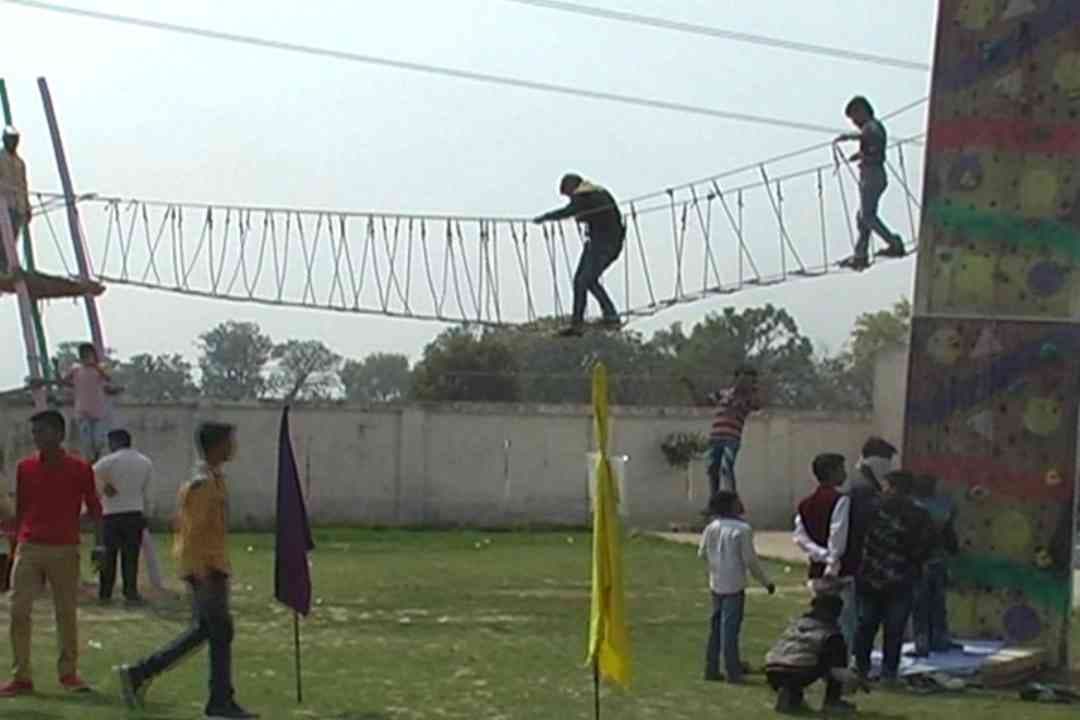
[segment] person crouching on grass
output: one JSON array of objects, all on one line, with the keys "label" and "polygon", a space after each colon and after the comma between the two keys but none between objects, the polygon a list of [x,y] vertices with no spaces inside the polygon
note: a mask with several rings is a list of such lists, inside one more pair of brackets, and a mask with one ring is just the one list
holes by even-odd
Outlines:
[{"label": "person crouching on grass", "polygon": [[235,701],[232,680],[231,645],[234,633],[233,621],[229,608],[229,581],[231,572],[227,541],[228,517],[228,496],[223,467],[233,457],[235,450],[235,429],[232,425],[208,422],[201,424],[197,432],[197,443],[204,461],[196,467],[193,479],[180,488],[174,552],[183,578],[190,587],[193,607],[192,625],[187,631],[156,653],[132,665],[116,667],[125,703],[133,709],[141,705],[146,691],[153,678],[171,669],[206,642],[210,646],[210,697],[204,715],[211,720],[241,720],[259,717],[241,708]]},{"label": "person crouching on grass", "polygon": [[708,510],[711,521],[702,533],[698,555],[707,561],[713,610],[706,654],[705,681],[721,681],[719,665],[723,656],[727,682],[739,685],[748,669],[741,662],[739,652],[739,636],[744,615],[746,579],[748,569],[767,590],[770,595],[775,592],[775,586],[764,572],[754,549],[752,527],[738,516],[741,505],[737,493],[721,490],[710,498]]},{"label": "person crouching on grass", "polygon": [[17,546],[12,573],[10,628],[14,674],[13,680],[0,688],[0,698],[28,694],[34,691],[31,672],[31,632],[33,603],[39,589],[46,580],[52,591],[60,650],[58,665],[59,682],[65,690],[85,693],[91,689],[77,673],[78,649],[77,606],[80,577],[79,566],[80,516],[84,503],[96,523],[100,526],[102,509],[96,493],[93,471],[86,462],[67,453],[63,447],[66,425],[63,415],[53,409],[31,416],[32,439],[39,452],[17,464],[16,480],[15,527]]},{"label": "person crouching on grass", "polygon": [[821,594],[813,598],[808,612],[792,620],[766,656],[766,676],[770,687],[777,692],[776,711],[785,714],[800,714],[808,710],[804,703],[805,688],[822,679],[826,688],[822,711],[825,715],[855,712],[855,706],[842,699],[844,688],[861,689],[869,693],[869,687],[863,679],[847,668],[848,649],[838,622],[844,602],[837,594]]}]

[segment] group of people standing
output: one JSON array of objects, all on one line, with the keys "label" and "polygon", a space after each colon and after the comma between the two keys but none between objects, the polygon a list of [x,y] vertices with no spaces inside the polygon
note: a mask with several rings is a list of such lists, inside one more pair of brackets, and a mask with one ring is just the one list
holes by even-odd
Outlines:
[{"label": "group of people standing", "polygon": [[[883,631],[880,680],[883,687],[898,687],[902,647],[910,620],[913,632],[915,658],[961,648],[950,637],[946,614],[947,559],[958,551],[955,505],[949,497],[936,494],[936,478],[893,468],[897,449],[881,437],[871,437],[864,443],[854,478],[848,483],[845,457],[835,453],[818,454],[811,466],[818,488],[798,503],[792,540],[808,556],[808,584],[814,595],[809,610],[785,629],[766,658],[767,680],[777,692],[777,711],[802,712],[805,688],[821,679],[826,683],[825,711],[846,713],[855,707],[843,699],[844,691],[868,687],[871,671],[871,654],[879,631]],[[742,516],[743,508],[735,490],[722,487],[709,500],[710,521],[701,536],[699,553],[708,563],[713,609],[705,666],[705,679],[741,683],[747,669],[739,658],[738,638],[743,616],[748,571],[772,594],[775,589],[755,555],[752,529]]]},{"label": "group of people standing", "polygon": [[[67,424],[62,412],[47,409],[30,418],[31,434],[38,452],[17,464],[14,508],[5,508],[12,516],[17,545],[12,573],[10,632],[13,660],[13,679],[0,687],[0,700],[34,693],[31,660],[32,609],[37,595],[46,582],[52,589],[60,651],[57,668],[60,687],[75,693],[91,690],[78,671],[79,648],[77,618],[79,583],[81,518],[85,507],[105,545],[94,550],[101,564],[100,600],[109,603],[116,577],[116,555],[120,555],[126,604],[141,605],[137,587],[138,559],[153,472],[152,462],[133,448],[130,432],[114,429],[107,436],[111,452],[93,465],[64,447]],[[192,627],[162,649],[137,662],[117,667],[124,700],[132,708],[140,706],[152,680],[170,669],[204,644],[210,647],[210,695],[205,712],[207,719],[242,720],[258,717],[235,703],[231,669],[232,618],[229,607],[228,496],[223,468],[235,453],[235,429],[229,424],[206,422],[197,429],[196,440],[201,458],[192,480],[180,488],[174,549],[181,576],[192,590]]]}]

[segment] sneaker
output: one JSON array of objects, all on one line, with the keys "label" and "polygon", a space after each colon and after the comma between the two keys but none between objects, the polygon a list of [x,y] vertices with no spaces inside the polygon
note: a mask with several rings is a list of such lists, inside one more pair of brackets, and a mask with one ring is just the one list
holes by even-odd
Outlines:
[{"label": "sneaker", "polygon": [[13,680],[1,686],[0,687],[0,698],[10,698],[33,693],[34,689],[32,681]]},{"label": "sneaker", "polygon": [[558,332],[557,335],[561,337],[581,337],[584,333],[584,327],[580,324],[571,324]]},{"label": "sneaker", "polygon": [[147,604],[146,600],[140,596],[136,596],[134,597],[125,599],[124,603],[126,608],[140,608],[146,606]]},{"label": "sneaker", "polygon": [[138,680],[132,667],[126,664],[113,668],[119,679],[122,697],[128,708],[135,709],[143,707],[145,703],[145,697],[151,681],[147,679]]},{"label": "sneaker", "polygon": [[207,709],[206,714],[207,720],[254,720],[260,717],[258,714],[249,712],[241,707],[237,703],[233,703],[226,707],[217,709]]},{"label": "sneaker", "polygon": [[834,700],[823,703],[822,711],[826,716],[835,715],[847,715],[854,714],[857,708],[854,704],[843,700]]},{"label": "sneaker", "polygon": [[601,327],[612,329],[617,329],[622,327],[622,319],[617,315],[614,316],[604,317],[598,322]]},{"label": "sneaker", "polygon": [[63,689],[69,692],[80,693],[86,693],[91,691],[91,687],[77,674],[72,674],[61,677],[59,681]]}]

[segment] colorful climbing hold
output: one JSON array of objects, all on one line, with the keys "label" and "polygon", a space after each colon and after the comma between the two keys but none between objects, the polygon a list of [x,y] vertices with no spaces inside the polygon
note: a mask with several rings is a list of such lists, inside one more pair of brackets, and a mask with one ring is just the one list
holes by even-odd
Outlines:
[{"label": "colorful climbing hold", "polygon": [[1064,287],[1066,279],[1064,268],[1052,261],[1040,261],[1032,267],[1028,273],[1027,282],[1028,287],[1036,294],[1043,297],[1051,296],[1057,293]]},{"label": "colorful climbing hold", "polygon": [[1062,413],[1062,405],[1058,399],[1051,397],[1036,397],[1028,399],[1023,416],[1023,424],[1026,430],[1036,435],[1043,436],[1048,436],[1054,433],[1060,426]]},{"label": "colorful climbing hold", "polygon": [[1020,557],[1027,557],[1032,550],[1032,543],[1033,537],[1029,518],[1018,510],[1004,510],[993,517],[991,530],[995,545],[1004,553]]},{"label": "colorful climbing hold", "polygon": [[1002,624],[1009,641],[1021,643],[1029,642],[1037,638],[1042,633],[1042,623],[1037,612],[1027,605],[1015,605],[1006,610],[1002,618]]},{"label": "colorful climbing hold", "polygon": [[1061,485],[1063,479],[1059,471],[1055,468],[1051,468],[1045,475],[1045,482],[1047,486],[1054,487]]},{"label": "colorful climbing hold", "polygon": [[1036,548],[1033,558],[1033,562],[1036,567],[1043,570],[1048,569],[1052,566],[1053,562],[1052,555],[1046,547],[1039,546],[1041,547]]},{"label": "colorful climbing hold", "polygon": [[960,332],[954,327],[945,327],[938,330],[927,339],[927,351],[939,364],[951,365],[957,362],[962,354],[962,340]]},{"label": "colorful climbing hold", "polygon": [[959,156],[950,168],[948,182],[950,189],[957,191],[974,191],[982,184],[984,173],[982,164],[978,155],[972,154],[964,154]]},{"label": "colorful climbing hold", "polygon": [[1041,361],[1048,362],[1052,362],[1060,359],[1060,352],[1056,344],[1051,342],[1047,342],[1040,347],[1039,356]]}]

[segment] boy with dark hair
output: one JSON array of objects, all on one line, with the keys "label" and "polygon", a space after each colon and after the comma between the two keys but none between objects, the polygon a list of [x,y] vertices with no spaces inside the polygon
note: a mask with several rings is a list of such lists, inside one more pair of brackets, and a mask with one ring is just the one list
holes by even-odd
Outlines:
[{"label": "boy with dark hair", "polygon": [[619,256],[623,247],[626,229],[617,203],[608,190],[573,173],[567,173],[560,181],[559,192],[570,200],[566,206],[543,214],[533,220],[538,224],[572,217],[586,227],[586,239],[573,280],[573,309],[570,325],[559,333],[564,336],[578,336],[583,333],[586,293],[591,293],[600,305],[602,312],[601,324],[613,328],[618,328],[621,324],[619,315],[611,299],[600,283],[600,278],[606,270]]},{"label": "boy with dark hair", "polygon": [[843,264],[857,270],[862,270],[869,266],[869,243],[871,232],[878,234],[888,245],[879,255],[887,257],[903,257],[905,253],[904,245],[900,236],[889,229],[878,216],[878,208],[881,197],[887,187],[886,159],[887,135],[884,125],[875,116],[873,107],[865,97],[857,96],[846,105],[845,115],[858,128],[859,132],[842,134],[835,139],[834,144],[846,141],[859,141],[860,149],[848,159],[859,162],[860,208],[856,216],[859,233],[853,256]]},{"label": "boy with dark hair", "polygon": [[100,523],[102,512],[95,489],[93,472],[89,465],[64,451],[65,421],[63,415],[53,409],[34,414],[30,419],[33,442],[40,452],[21,461],[17,466],[15,516],[17,546],[12,574],[10,626],[14,673],[13,680],[0,688],[0,697],[13,697],[34,692],[31,665],[31,633],[33,604],[39,588],[47,581],[52,590],[60,649],[58,672],[61,686],[68,691],[83,692],[90,690],[77,671],[79,645],[77,621],[79,570],[80,517],[84,504],[96,523]]},{"label": "boy with dark hair", "polygon": [[[716,407],[709,435],[710,449],[710,461],[707,471],[711,495],[723,490],[736,493],[735,465],[741,445],[742,435],[747,417],[762,406],[758,381],[758,370],[751,365],[743,364],[736,367],[732,386],[709,394],[703,399]],[[688,377],[681,378],[694,397],[698,396],[697,389]]]},{"label": "boy with dark hair", "polygon": [[905,471],[894,471],[885,476],[883,500],[866,538],[862,559],[856,581],[859,621],[856,637],[855,658],[857,670],[865,677],[869,673],[871,651],[879,627],[884,625],[882,681],[887,684],[896,684],[904,632],[911,610],[914,588],[920,577],[922,566],[929,554],[932,525],[929,514],[914,503],[911,497],[914,476]]},{"label": "boy with dark hair", "polygon": [[775,592],[775,587],[762,569],[753,544],[753,532],[750,525],[737,516],[741,504],[735,492],[721,491],[710,497],[708,512],[712,519],[703,532],[699,546],[698,556],[707,560],[713,609],[706,652],[705,681],[720,681],[720,658],[723,657],[727,682],[734,684],[740,684],[746,671],[739,657],[739,636],[744,613],[747,570],[765,587],[770,595]]},{"label": "boy with dark hair", "polygon": [[825,715],[855,712],[855,706],[841,699],[846,685],[851,690],[861,689],[870,692],[863,680],[846,668],[848,650],[838,625],[842,602],[838,596],[825,594],[816,596],[811,600],[810,611],[792,621],[765,657],[767,682],[777,692],[776,711],[785,714],[796,714],[808,711],[804,703],[804,693],[807,687],[820,680],[825,681],[826,688],[822,711]]},{"label": "boy with dark hair", "polygon": [[101,490],[104,513],[103,532],[104,556],[101,563],[99,582],[99,600],[104,603],[110,603],[115,584],[118,554],[121,559],[121,571],[125,601],[130,607],[144,604],[137,587],[139,557],[149,506],[150,486],[153,474],[153,463],[143,454],[132,448],[132,438],[128,431],[120,429],[109,432],[108,439],[111,452],[93,466]]},{"label": "boy with dark hair", "polygon": [[826,577],[838,579],[843,607],[840,621],[847,649],[853,647],[855,628],[857,620],[854,608],[854,596],[853,577],[857,568],[847,551],[850,507],[850,499],[838,490],[846,480],[845,457],[834,452],[817,455],[811,467],[820,486],[812,494],[800,501],[794,521],[794,541],[807,555],[810,562],[808,576],[812,582]]},{"label": "boy with dark hair", "polygon": [[850,499],[849,528],[847,551],[854,568],[858,568],[862,555],[863,543],[871,523],[876,516],[882,493],[882,481],[893,468],[894,460],[897,450],[891,443],[877,436],[870,436],[863,446],[860,459],[856,464],[856,475],[850,484],[847,494]]},{"label": "boy with dark hair", "polygon": [[924,566],[921,579],[916,587],[913,611],[913,620],[915,635],[915,657],[926,657],[932,652],[946,652],[963,647],[951,641],[948,625],[946,597],[948,575],[946,565],[948,556],[958,553],[959,545],[955,530],[956,506],[950,497],[936,494],[937,478],[931,475],[921,475],[915,478],[914,495],[915,503],[928,512],[933,525],[932,544],[930,554]]},{"label": "boy with dark hair", "polygon": [[189,654],[207,642],[210,647],[210,697],[205,709],[205,717],[215,720],[240,720],[259,717],[243,709],[235,702],[232,682],[231,645],[233,638],[233,622],[229,607],[229,578],[231,571],[227,541],[228,517],[228,497],[223,467],[235,454],[235,428],[228,424],[205,422],[198,429],[196,439],[203,461],[196,468],[193,479],[180,489],[174,552],[183,578],[190,587],[193,606],[192,625],[187,631],[160,651],[133,665],[123,665],[117,669],[125,702],[131,709],[141,705],[148,686],[155,677],[171,669]]}]

